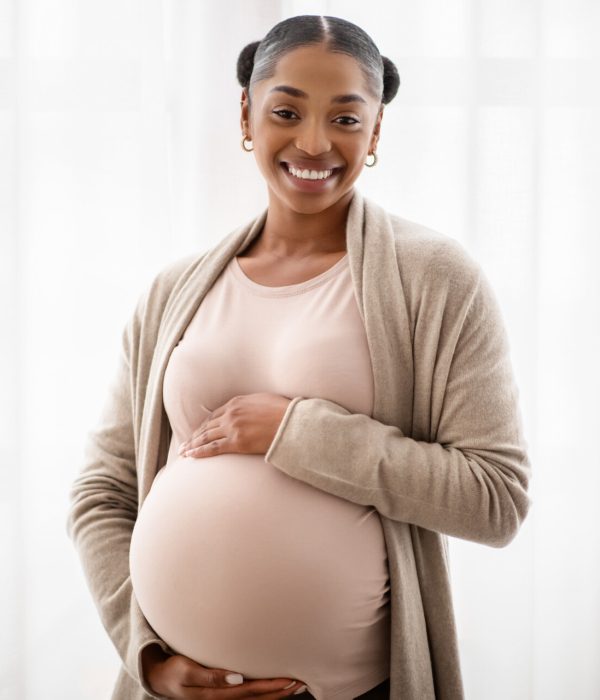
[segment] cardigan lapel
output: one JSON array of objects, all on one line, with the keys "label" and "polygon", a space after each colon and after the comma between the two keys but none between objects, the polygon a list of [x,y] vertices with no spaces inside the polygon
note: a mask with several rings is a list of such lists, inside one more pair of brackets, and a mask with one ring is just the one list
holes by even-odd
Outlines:
[{"label": "cardigan lapel", "polygon": [[[373,418],[385,423],[395,425],[406,435],[410,435],[412,431],[413,369],[412,336],[404,290],[398,267],[394,230],[388,213],[379,205],[365,197],[361,197],[353,216],[349,218],[349,240],[353,244],[354,254],[350,259],[358,304],[361,309],[370,352],[374,381]],[[363,236],[359,235],[358,217],[361,211]],[[357,254],[360,243],[361,255]]]}]

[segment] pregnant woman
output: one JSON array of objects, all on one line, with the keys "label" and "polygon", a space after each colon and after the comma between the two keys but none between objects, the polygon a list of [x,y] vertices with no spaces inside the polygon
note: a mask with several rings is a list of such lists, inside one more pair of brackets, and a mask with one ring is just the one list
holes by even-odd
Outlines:
[{"label": "pregnant woman", "polygon": [[450,584],[447,541],[449,535],[499,548],[511,542],[528,512],[530,470],[507,337],[497,300],[480,266],[455,239],[386,211],[353,187],[364,166],[374,166],[383,113],[399,86],[397,70],[362,29],[340,18],[317,15],[289,17],[242,51],[238,60],[243,148],[252,151],[268,188],[268,208],[201,254],[193,254],[164,266],[141,297],[124,331],[119,367],[98,425],[88,438],[84,467],[72,487],[68,525],[102,621],[123,662],[112,699],[275,700],[293,695],[320,700],[459,700],[464,697]]}]

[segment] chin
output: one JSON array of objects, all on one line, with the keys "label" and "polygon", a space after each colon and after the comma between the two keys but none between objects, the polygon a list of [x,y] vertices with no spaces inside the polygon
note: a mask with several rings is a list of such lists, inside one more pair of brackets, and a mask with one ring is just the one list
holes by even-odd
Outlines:
[{"label": "chin", "polygon": [[269,205],[276,202],[280,206],[301,214],[313,214],[330,208],[334,206],[342,199],[350,195],[354,192],[354,181],[328,192],[318,193],[292,193],[268,186],[269,196]]}]

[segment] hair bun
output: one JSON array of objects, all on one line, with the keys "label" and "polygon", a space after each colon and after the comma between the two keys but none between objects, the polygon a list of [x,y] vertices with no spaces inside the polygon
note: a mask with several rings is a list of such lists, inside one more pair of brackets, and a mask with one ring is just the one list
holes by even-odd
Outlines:
[{"label": "hair bun", "polygon": [[385,104],[389,103],[396,95],[400,85],[400,77],[394,62],[385,56],[382,56],[383,66],[383,89],[382,102]]},{"label": "hair bun", "polygon": [[237,64],[237,77],[238,81],[242,87],[248,87],[249,85],[254,65],[254,56],[261,41],[256,41],[248,44],[243,48],[238,57]]}]

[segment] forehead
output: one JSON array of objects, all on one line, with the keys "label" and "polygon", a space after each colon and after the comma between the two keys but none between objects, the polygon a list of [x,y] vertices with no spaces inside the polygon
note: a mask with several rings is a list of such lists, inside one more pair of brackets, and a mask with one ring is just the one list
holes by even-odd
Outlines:
[{"label": "forehead", "polygon": [[365,77],[357,60],[351,56],[326,50],[319,46],[308,46],[294,49],[283,56],[278,60],[274,75],[259,84],[263,92],[266,96],[272,87],[283,83],[303,90],[311,96],[319,94],[331,94],[345,92],[353,92],[358,93],[368,100],[369,96],[366,88]]}]

